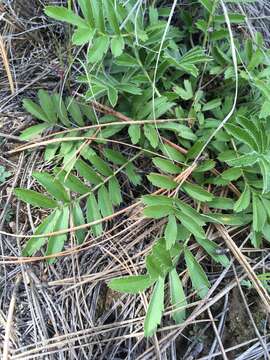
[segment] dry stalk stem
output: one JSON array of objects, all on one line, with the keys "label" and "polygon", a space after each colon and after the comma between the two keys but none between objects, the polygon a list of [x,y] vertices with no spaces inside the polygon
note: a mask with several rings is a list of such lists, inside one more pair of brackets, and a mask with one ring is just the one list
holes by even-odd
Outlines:
[{"label": "dry stalk stem", "polygon": [[13,80],[12,75],[10,69],[8,58],[6,51],[4,42],[1,33],[0,35],[0,51],[3,62],[4,67],[8,78],[9,86],[10,86],[11,94],[14,95],[15,93],[15,89]]}]

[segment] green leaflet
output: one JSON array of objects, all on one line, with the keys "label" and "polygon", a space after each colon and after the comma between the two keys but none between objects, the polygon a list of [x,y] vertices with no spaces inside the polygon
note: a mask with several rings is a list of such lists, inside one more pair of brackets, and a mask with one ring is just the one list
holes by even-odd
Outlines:
[{"label": "green leaflet", "polygon": [[155,206],[168,205],[166,206],[172,207],[174,203],[174,199],[163,195],[145,195],[142,197],[142,201],[145,205],[150,206]]},{"label": "green leaflet", "polygon": [[240,212],[244,210],[248,207],[250,203],[251,195],[250,187],[246,184],[243,192],[239,198],[236,202],[234,206],[234,211],[236,212]]},{"label": "green leaflet", "polygon": [[208,12],[211,13],[213,12],[215,4],[215,1],[213,0],[199,0],[199,1]]},{"label": "green leaflet", "polygon": [[[47,247],[46,256],[56,254],[62,251],[64,246],[64,244],[67,238],[67,234],[60,234],[58,235],[52,236],[49,238]],[[65,206],[62,210],[58,209],[57,211],[59,215],[58,216],[55,226],[53,230],[54,232],[68,228],[69,220],[69,208]],[[47,260],[50,265],[51,264],[55,261],[55,258],[51,258]]]},{"label": "green leaflet", "polygon": [[41,107],[29,99],[24,99],[23,102],[23,106],[25,109],[27,111],[32,114],[32,115],[38,119],[46,122],[50,122],[46,114]]},{"label": "green leaflet", "polygon": [[85,19],[92,28],[94,28],[94,21],[93,14],[91,6],[89,6],[89,1],[87,0],[78,0],[79,5],[82,11],[83,15]]},{"label": "green leaflet", "polygon": [[181,168],[173,163],[172,161],[157,157],[153,159],[153,164],[161,170],[170,174],[178,174],[181,172]]},{"label": "green leaflet", "polygon": [[[87,217],[87,222],[89,223],[100,220],[101,219],[101,215],[98,207],[98,203],[97,202],[94,194],[90,194],[87,200],[87,209],[86,213]],[[91,229],[93,233],[96,237],[101,235],[103,231],[102,223],[98,223],[100,224],[93,225],[91,228]]]},{"label": "green leaflet", "polygon": [[104,33],[105,31],[105,26],[103,10],[103,5],[104,7],[103,1],[97,0],[91,0],[90,4],[88,4],[88,7],[92,6],[91,7],[95,26],[100,32]]},{"label": "green leaflet", "polygon": [[102,217],[107,217],[113,214],[113,208],[111,199],[107,189],[103,184],[98,190],[98,205],[102,215],[104,216]]},{"label": "green leaflet", "polygon": [[170,190],[174,189],[177,185],[177,183],[169,177],[167,176],[153,173],[149,173],[151,174],[147,176],[148,180],[154,185],[158,187]]},{"label": "green leaflet", "polygon": [[202,227],[192,218],[188,216],[184,213],[180,211],[176,211],[175,213],[176,217],[180,220],[184,227],[190,231],[191,233],[200,238],[205,238],[205,233]]},{"label": "green leaflet", "polygon": [[143,291],[150,287],[153,284],[154,280],[152,279],[147,275],[140,275],[138,276],[130,276],[114,279],[109,282],[108,286],[113,290],[117,291],[131,294],[135,294]]},{"label": "green leaflet", "polygon": [[98,185],[103,182],[102,178],[97,174],[97,172],[92,169],[86,162],[81,159],[78,159],[75,164],[75,168],[81,176],[94,185]]},{"label": "green leaflet", "polygon": [[67,109],[71,116],[75,124],[79,125],[80,126],[84,126],[85,124],[83,119],[83,115],[80,107],[77,101],[72,97],[68,97],[66,100],[66,105]]},{"label": "green leaflet", "polygon": [[221,174],[221,176],[222,178],[229,181],[234,181],[238,179],[238,178],[242,176],[242,172],[237,168],[231,168],[226,170]]},{"label": "green leaflet", "polygon": [[[72,208],[72,217],[73,225],[76,227],[85,224],[85,221],[82,209],[81,208],[79,203],[75,203],[73,207]],[[86,235],[86,230],[82,229],[80,229],[75,232],[78,243],[79,244],[83,243],[85,239]]]},{"label": "green leaflet", "polygon": [[[170,293],[171,299],[171,303],[173,306],[173,311],[172,316],[176,323],[179,324],[183,322],[184,321],[186,317],[186,313],[185,306],[187,305],[187,301],[185,295],[182,285],[181,281],[176,271],[176,269],[172,269],[169,274]],[[181,310],[176,311],[178,307]]]},{"label": "green leaflet", "polygon": [[95,32],[94,30],[90,28],[88,29],[82,28],[78,28],[78,29],[74,31],[74,33],[72,37],[72,43],[75,45],[79,46],[84,45],[92,41],[92,40],[94,36]]},{"label": "green leaflet", "polygon": [[256,248],[260,248],[262,244],[262,234],[261,232],[257,232],[253,230],[251,234],[251,238],[250,238],[252,245]]},{"label": "green leaflet", "polygon": [[189,195],[196,200],[204,202],[211,201],[213,200],[214,196],[210,193],[199,186],[194,184],[192,184],[185,182],[182,186],[182,187],[187,193]]},{"label": "green leaflet", "polygon": [[150,206],[146,207],[143,211],[144,216],[156,219],[159,219],[171,214],[173,214],[173,208],[167,205],[153,205],[155,206]]},{"label": "green leaflet", "polygon": [[252,166],[253,165],[258,161],[258,154],[256,153],[250,153],[250,154],[239,156],[238,158],[234,158],[226,160],[225,160],[226,162],[229,166],[238,167]]},{"label": "green leaflet", "polygon": [[92,155],[94,156],[90,156],[89,159],[90,161],[98,171],[98,172],[104,176],[109,176],[113,175],[113,171],[111,169],[104,160],[97,156],[98,155]]},{"label": "green leaflet", "polygon": [[163,155],[177,162],[183,163],[185,160],[185,158],[183,154],[182,154],[177,150],[171,146],[167,144],[161,144],[160,146],[161,152],[162,150]]},{"label": "green leaflet", "polygon": [[203,269],[196,259],[192,254],[188,248],[184,248],[184,254],[186,263],[193,287],[197,292],[200,298],[204,298],[207,294],[210,287],[210,284],[208,279]]},{"label": "green leaflet", "polygon": [[84,19],[77,15],[72,11],[67,9],[67,8],[59,6],[47,6],[45,9],[45,14],[50,17],[54,18],[56,20],[63,21],[76,26],[84,28],[87,28],[88,26],[87,22]]},{"label": "green leaflet", "polygon": [[29,204],[37,207],[46,208],[56,208],[59,204],[54,200],[44,195],[32,190],[24,189],[20,189],[18,188],[14,190],[14,191],[17,197],[21,200]]},{"label": "green leaflet", "polygon": [[120,30],[119,23],[117,15],[116,9],[114,6],[114,1],[110,0],[103,0],[103,5],[105,9],[105,13],[111,27],[115,34],[119,35],[121,33]]},{"label": "green leaflet", "polygon": [[114,57],[119,57],[123,52],[125,45],[125,43],[122,37],[120,36],[116,37],[111,40],[111,50]]},{"label": "green leaflet", "polygon": [[157,130],[155,126],[147,124],[148,125],[144,125],[144,132],[145,136],[149,141],[152,147],[155,148],[158,146],[159,142],[159,138]]},{"label": "green leaflet", "polygon": [[208,220],[210,222],[226,225],[237,226],[242,226],[247,224],[251,222],[252,218],[249,214],[228,214],[210,213],[206,213],[205,216]]},{"label": "green leaflet", "polygon": [[221,264],[225,267],[229,266],[230,262],[227,256],[225,255],[218,255],[217,253],[217,249],[218,251],[219,247],[216,243],[205,238],[206,239],[200,238],[196,238],[196,240],[205,250],[216,262]]},{"label": "green leaflet", "polygon": [[144,323],[144,335],[147,337],[152,336],[155,332],[157,328],[161,321],[162,313],[164,309],[164,278],[159,278],[154,288],[148,308]]},{"label": "green leaflet", "polygon": [[141,129],[139,125],[130,125],[128,129],[128,132],[132,142],[132,144],[137,144],[139,142],[141,135]]},{"label": "green leaflet", "polygon": [[121,204],[122,200],[122,196],[121,189],[120,185],[116,177],[114,177],[109,180],[109,185],[108,189],[109,193],[109,196],[111,200],[112,204],[117,206]]},{"label": "green leaflet", "polygon": [[188,217],[189,217],[194,221],[200,226],[204,226],[206,223],[206,218],[193,208],[189,205],[178,199],[175,199],[176,205],[181,211],[183,213]]},{"label": "green leaflet", "polygon": [[51,175],[47,173],[35,172],[31,175],[57,200],[67,202],[70,200],[67,192],[58,179],[55,178]]},{"label": "green leaflet", "polygon": [[100,36],[94,39],[93,44],[89,49],[87,58],[89,63],[95,63],[101,61],[103,57],[106,53],[109,47],[110,41],[108,36],[104,35],[102,36]]},{"label": "green leaflet", "polygon": [[85,194],[90,192],[90,188],[85,185],[79,178],[71,174],[68,174],[67,176],[67,172],[63,170],[59,170],[59,172],[56,172],[57,179],[58,178],[61,182],[62,184],[73,192],[81,194]]},{"label": "green leaflet", "polygon": [[238,140],[248,145],[252,150],[257,151],[258,151],[259,147],[258,143],[257,143],[247,130],[240,127],[236,125],[231,124],[227,124],[225,127],[226,130],[233,136]]},{"label": "green leaflet", "polygon": [[264,158],[263,158],[259,160],[259,165],[262,173],[263,179],[263,193],[266,193],[270,191],[270,162],[268,161]]},{"label": "green leaflet", "polygon": [[178,232],[177,228],[177,224],[176,219],[174,215],[169,215],[168,220],[168,222],[166,226],[164,236],[165,236],[166,244],[166,249],[169,250],[175,244],[177,237],[177,232]]},{"label": "green leaflet", "polygon": [[[39,235],[53,232],[57,219],[60,213],[56,210],[57,211],[53,211],[50,215],[46,217],[36,229],[34,233],[34,235]],[[42,246],[46,243],[47,239],[43,237],[39,238],[30,238],[27,242],[27,243],[22,252],[22,256],[30,256],[34,255],[37,251],[41,249]]]},{"label": "green leaflet", "polygon": [[253,213],[253,227],[256,232],[259,232],[263,230],[266,221],[267,215],[264,206],[262,202],[258,196],[253,193],[252,197]]},{"label": "green leaflet", "polygon": [[150,254],[147,256],[146,261],[146,266],[148,273],[152,279],[156,279],[159,277],[165,277],[172,268],[173,266],[171,255],[170,251],[166,250],[166,246],[165,239],[161,238],[154,245]]},{"label": "green leaflet", "polygon": [[40,134],[47,128],[48,128],[48,124],[44,123],[46,124],[41,124],[35,125],[25,129],[25,130],[21,132],[20,137],[21,140],[31,140],[35,138]]},{"label": "green leaflet", "polygon": [[41,107],[45,113],[49,123],[55,123],[57,119],[54,104],[52,98],[47,91],[41,89],[41,90],[38,91],[38,96]]},{"label": "green leaflet", "polygon": [[208,207],[211,208],[227,210],[235,208],[234,207],[234,202],[232,199],[223,197],[216,197],[211,201],[207,203]]}]

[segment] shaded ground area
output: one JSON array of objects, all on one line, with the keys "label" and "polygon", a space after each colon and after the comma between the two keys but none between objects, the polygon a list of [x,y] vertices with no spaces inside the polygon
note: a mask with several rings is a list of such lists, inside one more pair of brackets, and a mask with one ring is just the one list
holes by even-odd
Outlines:
[{"label": "shaded ground area", "polygon": [[[152,340],[143,339],[143,323],[148,296],[129,296],[113,292],[107,288],[106,282],[119,275],[139,271],[143,266],[143,256],[163,226],[162,222],[141,219],[139,212],[116,218],[113,223],[108,223],[106,231],[102,237],[93,239],[89,236],[83,246],[72,249],[75,240],[70,236],[70,243],[66,248],[66,254],[53,265],[49,266],[39,258],[22,261],[18,258],[25,240],[7,235],[0,235],[1,262],[0,273],[0,352],[8,345],[11,359],[183,359],[235,359],[240,360],[269,358],[266,352],[270,350],[269,327],[269,318],[256,292],[247,280],[246,273],[233,257],[231,267],[225,270],[209,262],[198,247],[197,257],[208,271],[212,289],[204,301],[196,302],[192,295],[189,278],[184,275],[184,284],[191,304],[186,322],[180,326],[175,326],[168,315],[163,322],[161,329]],[[16,187],[30,187],[32,169],[50,168],[50,164],[44,164],[40,150],[13,155],[8,152],[19,144],[19,132],[34,121],[22,110],[21,102],[24,97],[34,96],[37,89],[41,88],[61,90],[64,81],[69,92],[76,90],[72,76],[77,73],[75,68],[65,77],[68,66],[68,55],[70,50],[65,44],[64,28],[50,23],[42,14],[44,2],[31,0],[25,8],[23,1],[6,1],[0,5],[3,42],[10,64],[9,68],[14,82],[14,94],[11,93],[7,70],[1,62],[0,117],[0,164],[12,175],[0,181],[0,230],[15,234],[30,233],[45,213],[32,211],[13,197],[12,190]],[[247,246],[248,228],[237,232],[228,226],[228,232],[241,249],[243,256],[247,256],[251,267],[269,272],[270,260],[269,250],[265,249],[256,251]],[[248,23],[268,35],[269,21],[254,21],[269,15],[266,2],[249,8],[252,19]],[[209,230],[209,238],[224,243],[221,234],[214,228]],[[139,195],[127,187],[127,206]],[[137,165],[143,175],[145,164],[139,161]]]}]

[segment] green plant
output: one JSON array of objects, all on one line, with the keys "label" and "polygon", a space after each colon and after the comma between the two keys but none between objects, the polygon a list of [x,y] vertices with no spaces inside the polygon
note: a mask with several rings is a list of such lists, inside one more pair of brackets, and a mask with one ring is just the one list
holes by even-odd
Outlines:
[{"label": "green plant", "polygon": [[[71,41],[86,51],[86,62],[78,62],[85,73],[76,80],[84,89],[79,100],[71,98],[63,99],[57,94],[50,94],[42,90],[38,93],[39,105],[31,100],[24,100],[24,107],[42,123],[24,131],[21,138],[30,139],[45,129],[66,128],[65,132],[50,135],[51,142],[46,147],[44,159],[64,164],[62,168],[55,167],[52,173],[35,173],[34,177],[52,197],[21,188],[15,191],[20,199],[34,206],[50,208],[52,212],[36,229],[36,238],[31,238],[24,249],[24,255],[32,255],[44,245],[48,236],[47,254],[52,256],[63,249],[69,227],[82,226],[76,230],[77,243],[82,243],[86,236],[87,221],[94,237],[101,236],[103,232],[102,224],[123,201],[123,191],[118,176],[123,173],[133,187],[142,183],[153,193],[142,197],[144,217],[167,220],[162,237],[154,242],[151,253],[146,256],[146,272],[141,275],[114,279],[108,284],[112,289],[134,294],[154,286],[144,325],[146,337],[152,335],[160,322],[164,307],[165,280],[168,276],[173,319],[178,323],[185,319],[187,301],[178,272],[179,267],[187,270],[193,287],[200,298],[206,297],[210,284],[204,269],[188,247],[192,242],[204,250],[217,266],[229,266],[228,257],[218,254],[219,245],[207,238],[205,230],[208,224],[220,224],[238,227],[249,224],[252,230],[251,243],[258,248],[264,239],[269,240],[270,215],[269,211],[270,191],[269,173],[270,159],[269,121],[270,83],[268,53],[259,34],[244,43],[236,35],[233,42],[229,30],[234,23],[245,22],[245,16],[238,14],[219,15],[217,1],[199,0],[203,7],[191,4],[188,10],[174,9],[175,22],[171,22],[172,9],[165,7],[158,1],[156,6],[130,1],[86,1],[80,0],[80,15],[63,7],[47,7],[45,11],[47,15],[76,27]],[[139,156],[147,157],[152,169],[142,179],[132,162]],[[125,145],[138,150],[133,157],[126,158],[119,150]],[[107,114],[99,119],[92,108]],[[64,230],[59,235],[45,236],[59,230]],[[221,195],[220,189],[226,190],[228,196]],[[117,137],[121,135],[125,140],[124,144]]]}]

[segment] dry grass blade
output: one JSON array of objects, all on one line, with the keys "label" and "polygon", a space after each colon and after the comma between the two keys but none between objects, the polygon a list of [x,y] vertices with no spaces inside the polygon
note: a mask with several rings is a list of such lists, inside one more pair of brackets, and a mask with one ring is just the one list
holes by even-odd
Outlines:
[{"label": "dry grass blade", "polygon": [[220,225],[215,225],[223,239],[224,239],[228,247],[229,248],[236,259],[243,267],[246,272],[248,277],[252,283],[257,292],[266,308],[267,311],[270,315],[270,297],[267,291],[260,280],[258,278],[256,274],[247,260],[230,236],[224,227]]},{"label": "dry grass blade", "polygon": [[12,96],[15,92],[15,89],[12,75],[10,69],[8,58],[5,46],[2,35],[0,33],[0,51],[4,67],[7,75],[10,88],[10,89]]},{"label": "dry grass blade", "polygon": [[9,353],[10,339],[10,335],[12,331],[12,326],[14,311],[16,303],[18,290],[22,279],[21,275],[19,275],[16,280],[15,283],[13,292],[9,307],[9,309],[5,326],[5,333],[3,351],[3,360],[9,360]]}]

